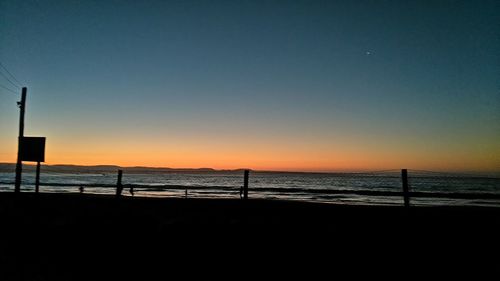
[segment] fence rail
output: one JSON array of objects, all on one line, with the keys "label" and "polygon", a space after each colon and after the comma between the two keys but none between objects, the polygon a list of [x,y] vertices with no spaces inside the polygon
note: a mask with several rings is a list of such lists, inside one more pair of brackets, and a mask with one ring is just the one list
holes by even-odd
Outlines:
[{"label": "fence rail", "polygon": [[[320,187],[314,187],[314,181],[308,183],[308,176],[295,173],[272,173],[275,177],[271,183],[275,187],[261,186],[255,183],[262,179],[263,175],[269,175],[269,171],[255,174],[254,186],[249,186],[249,171],[245,170],[241,179],[242,174],[223,174],[224,178],[229,178],[236,184],[240,178],[242,185],[223,186],[211,184],[202,184],[198,185],[168,184],[140,184],[134,183],[122,184],[122,170],[118,171],[116,183],[112,183],[112,179],[107,177],[107,183],[89,183],[43,182],[38,185],[42,187],[75,187],[81,193],[112,193],[116,188],[115,196],[120,197],[124,189],[128,189],[132,196],[136,192],[146,196],[153,194],[153,196],[185,197],[192,196],[224,196],[246,198],[252,197],[269,198],[291,198],[303,196],[325,201],[352,196],[358,196],[370,198],[402,198],[405,206],[409,207],[411,200],[416,199],[484,200],[497,201],[500,207],[500,178],[480,176],[473,174],[458,174],[404,169],[402,170],[388,170],[375,172],[355,173],[312,174],[320,179],[331,177],[332,184],[328,185],[322,182]],[[450,184],[458,183],[463,186],[471,182],[487,183],[493,181],[493,188],[482,190],[478,192],[469,191],[463,192],[448,191]],[[302,181],[310,185],[307,187],[295,187],[288,185],[290,174],[297,181]],[[371,186],[367,188],[381,187],[379,190],[363,190],[364,186],[358,182],[370,182]],[[201,180],[212,176],[208,175],[196,175],[195,179]],[[428,184],[432,187],[437,187],[438,191],[426,191]],[[14,182],[0,182],[0,185],[14,185]],[[62,192],[57,190],[52,189],[51,192]],[[399,199],[389,199],[395,202]],[[417,186],[417,190],[411,189]],[[351,183],[355,187],[350,187]]]},{"label": "fence rail", "polygon": [[[188,197],[188,191],[209,194],[211,190],[218,194],[223,191],[228,195],[232,195],[236,196],[239,192],[240,198],[247,199],[250,190],[250,196],[256,196],[268,193],[286,196],[291,195],[303,194],[315,196],[318,195],[330,196],[341,195],[346,196],[389,197],[393,198],[398,197],[403,199],[404,205],[408,207],[412,198],[458,199],[469,200],[500,200],[500,193],[490,192],[453,192],[415,191],[411,190],[411,181],[416,178],[421,179],[434,179],[436,174],[449,180],[483,179],[490,180],[498,180],[497,178],[479,177],[471,175],[452,176],[450,173],[441,173],[425,171],[415,171],[415,175],[413,175],[403,168],[400,175],[401,179],[401,191],[379,190],[363,190],[341,189],[313,188],[289,187],[249,187],[249,170],[244,170],[243,186],[239,187],[232,186],[182,185],[174,185],[170,184],[159,185],[137,184],[121,184],[122,171],[118,171],[118,179],[116,184],[106,183],[87,183],[83,184],[58,182],[43,182],[38,184],[43,187],[49,186],[54,187],[77,187],[80,193],[92,193],[92,188],[110,189],[110,194],[116,188],[116,197],[122,196],[122,190],[129,189],[132,195],[136,192],[154,192],[185,191],[184,196]],[[376,173],[352,173],[338,174],[342,177],[372,177],[375,181],[381,177],[389,177],[397,180],[398,175],[396,170],[387,170]],[[0,182],[3,185],[13,185],[15,182]],[[178,193],[177,196],[183,196]]]},{"label": "fence rail", "polygon": [[[317,189],[291,188],[284,188],[276,187],[274,188],[255,188],[251,189],[251,194],[257,194],[260,192],[269,192],[286,194],[303,193],[325,195],[353,195],[372,196],[395,197],[404,197],[404,192],[395,191],[355,190],[339,190]],[[186,189],[190,191],[217,190],[237,193],[240,189],[236,187],[218,186],[195,186],[173,185],[152,185],[130,184],[123,184],[124,189],[132,188],[137,191],[185,191]],[[500,193],[492,193],[488,192],[472,193],[442,192],[423,192],[411,191],[408,193],[411,198],[438,198],[461,199],[469,199],[500,200]],[[117,185],[111,184],[81,184],[83,185],[64,183],[40,183],[40,186],[69,187],[76,187],[83,186],[86,188],[104,188],[115,189]],[[0,184],[14,184],[10,182],[0,182]]]}]

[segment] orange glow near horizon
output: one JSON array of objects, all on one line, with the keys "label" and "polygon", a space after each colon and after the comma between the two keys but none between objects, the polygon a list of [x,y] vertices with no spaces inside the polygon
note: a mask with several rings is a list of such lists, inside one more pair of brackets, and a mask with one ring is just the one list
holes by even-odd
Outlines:
[{"label": "orange glow near horizon", "polygon": [[[323,143],[308,144],[299,142],[291,143],[281,143],[277,140],[257,141],[240,141],[224,144],[218,144],[210,140],[184,141],[172,139],[167,143],[133,140],[112,140],[107,143],[96,138],[83,140],[79,142],[68,143],[63,139],[48,139],[46,151],[46,164],[102,165],[137,166],[180,168],[199,168],[232,169],[247,168],[255,170],[290,171],[321,172],[379,170],[404,168],[443,171],[499,171],[497,152],[493,154],[485,151],[463,151],[459,153],[442,151],[428,146],[424,149],[411,149],[393,144],[389,147],[383,147],[373,143],[356,143],[353,139],[349,142],[330,145]],[[15,144],[10,143],[3,146],[7,151],[2,151],[0,162],[15,162],[17,149]]]},{"label": "orange glow near horizon", "polygon": [[[326,130],[304,125],[285,130],[277,126],[269,128],[247,125],[247,130],[239,130],[228,123],[215,123],[209,128],[199,127],[193,128],[188,126],[163,129],[136,126],[114,127],[110,124],[96,123],[92,126],[66,127],[46,126],[36,130],[27,127],[27,136],[46,136],[46,164],[144,166],[151,167],[235,169],[246,168],[257,170],[321,172],[350,171],[370,171],[405,168],[438,171],[455,171],[500,172],[500,146],[494,137],[488,135],[470,134],[460,137],[452,135],[441,135],[437,138],[429,135],[407,135],[389,130],[373,133],[368,130],[355,130],[353,126],[335,130]],[[0,139],[0,162],[15,163],[17,150],[17,133],[14,120],[11,121]]]}]

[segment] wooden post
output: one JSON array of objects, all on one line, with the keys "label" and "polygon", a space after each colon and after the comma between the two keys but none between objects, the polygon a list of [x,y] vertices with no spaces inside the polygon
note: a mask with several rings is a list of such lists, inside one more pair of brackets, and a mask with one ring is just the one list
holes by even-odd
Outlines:
[{"label": "wooden post", "polygon": [[243,188],[244,194],[243,198],[246,199],[244,200],[248,199],[248,188],[249,174],[249,170],[245,170],[244,173],[244,184]]},{"label": "wooden post", "polygon": [[122,180],[122,170],[118,170],[117,188],[116,191],[116,197],[120,197],[123,189]]},{"label": "wooden post", "polygon": [[404,205],[407,209],[410,205],[410,198],[408,182],[407,173],[407,169],[402,169],[402,182],[404,201]]},{"label": "wooden post", "polygon": [[35,192],[38,193],[39,193],[39,189],[40,175],[40,162],[37,162],[36,173],[35,188]]},{"label": "wooden post", "polygon": [[20,192],[21,180],[22,168],[21,151],[21,141],[24,135],[24,120],[25,110],[26,98],[27,88],[23,86],[22,91],[21,100],[18,104],[20,109],[19,130],[18,143],[18,151],[16,167],[15,184],[15,192],[18,193]]}]

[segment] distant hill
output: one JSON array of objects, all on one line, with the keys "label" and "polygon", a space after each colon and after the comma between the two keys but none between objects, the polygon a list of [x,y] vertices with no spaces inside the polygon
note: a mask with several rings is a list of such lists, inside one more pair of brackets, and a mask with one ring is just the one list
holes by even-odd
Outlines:
[{"label": "distant hill", "polygon": [[[139,166],[131,167],[124,167],[113,165],[96,165],[92,166],[72,165],[66,165],[61,164],[57,165],[43,165],[42,168],[43,172],[64,173],[116,173],[120,169],[128,173],[144,174],[151,173],[163,173],[186,172],[240,172],[245,169],[223,170],[217,170],[210,168],[168,168],[146,167]],[[0,163],[0,172],[6,173],[15,172],[15,163]],[[23,163],[23,171],[30,172],[34,172],[37,166]]]}]

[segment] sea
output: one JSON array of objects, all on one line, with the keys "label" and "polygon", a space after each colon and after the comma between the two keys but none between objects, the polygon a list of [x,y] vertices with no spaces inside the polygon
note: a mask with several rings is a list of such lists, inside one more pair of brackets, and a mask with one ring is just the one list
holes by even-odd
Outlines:
[{"label": "sea", "polygon": [[[401,171],[396,170],[374,172],[352,173],[316,173],[270,172],[250,171],[248,199],[255,198],[273,200],[292,200],[355,205],[403,205]],[[128,196],[186,198],[241,198],[241,188],[243,184],[243,171],[206,171],[196,172],[124,173],[122,179],[123,188],[122,196]],[[410,205],[435,206],[446,205],[469,206],[500,206],[500,175],[489,175],[433,172],[428,171],[408,170],[408,181],[411,192],[419,193],[422,197],[411,197]],[[68,173],[42,172],[40,176],[40,192],[51,193],[71,193],[116,194],[117,173]],[[11,173],[0,173],[0,192],[13,192],[15,175]],[[35,173],[23,173],[21,192],[35,192]]]}]

